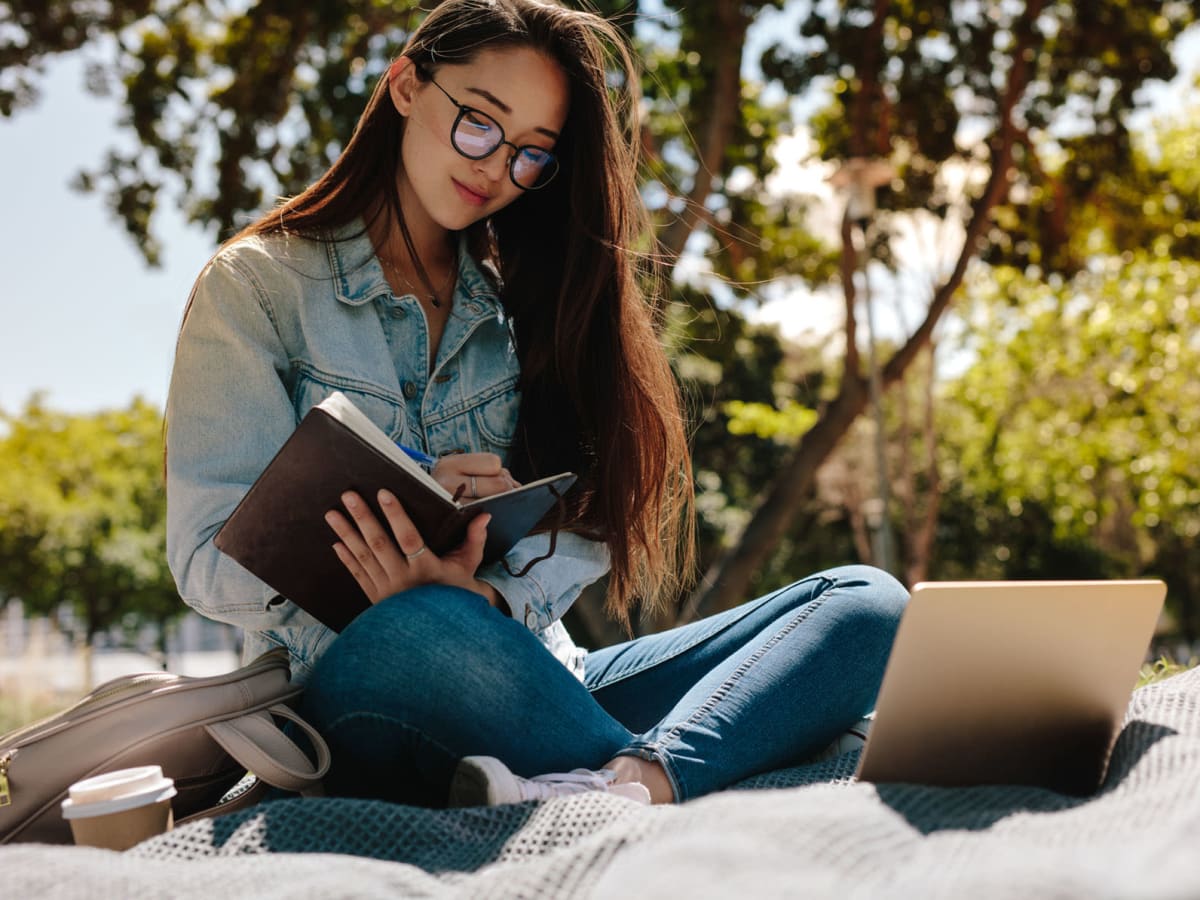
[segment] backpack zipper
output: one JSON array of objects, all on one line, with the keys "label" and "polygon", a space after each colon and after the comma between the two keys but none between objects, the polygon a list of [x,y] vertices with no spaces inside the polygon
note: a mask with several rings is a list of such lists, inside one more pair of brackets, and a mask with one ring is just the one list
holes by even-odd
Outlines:
[{"label": "backpack zipper", "polygon": [[[10,744],[9,749],[0,749],[0,807],[11,806],[11,793],[8,775],[9,767],[19,751],[20,745],[38,737],[49,726],[67,725],[72,717],[90,713],[92,709],[117,700],[125,693],[136,694],[149,685],[159,684],[165,686],[188,681],[185,677],[163,672],[147,672],[120,677],[100,686],[67,709],[3,736]],[[278,649],[265,654],[256,661],[259,665],[248,665],[228,674],[244,677],[278,664],[279,659],[287,660],[287,650]]]},{"label": "backpack zipper", "polygon": [[160,684],[164,685],[178,682],[181,676],[160,672],[150,672],[123,676],[106,683],[65,709],[34,722],[4,736],[11,743],[19,745],[38,735],[46,726],[68,721],[72,718],[90,712],[92,708],[117,699],[124,693],[136,694],[149,685]]},{"label": "backpack zipper", "polygon": [[17,755],[18,750],[12,750],[0,755],[0,807],[8,806],[11,802],[11,796],[9,788],[8,775],[9,766],[12,760]]}]

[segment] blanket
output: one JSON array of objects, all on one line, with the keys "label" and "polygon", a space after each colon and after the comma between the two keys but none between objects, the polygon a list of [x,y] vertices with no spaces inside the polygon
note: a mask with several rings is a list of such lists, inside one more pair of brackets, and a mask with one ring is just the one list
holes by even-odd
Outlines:
[{"label": "blanket", "polygon": [[767,773],[687,804],[646,808],[615,796],[594,793],[492,809],[429,810],[371,801],[332,798],[277,800],[217,819],[194,822],[121,853],[90,848],[19,845],[0,849],[5,898],[271,898],[340,897],[521,898],[752,897],[1190,898],[1200,897],[1200,669],[1134,691],[1103,787],[1090,797],[1071,797],[1040,789],[1017,787],[942,788],[855,783],[856,752],[813,765]]}]

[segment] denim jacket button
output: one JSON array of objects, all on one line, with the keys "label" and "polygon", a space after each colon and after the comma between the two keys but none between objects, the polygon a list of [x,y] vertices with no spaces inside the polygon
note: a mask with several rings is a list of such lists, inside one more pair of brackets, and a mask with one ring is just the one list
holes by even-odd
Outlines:
[{"label": "denim jacket button", "polygon": [[524,623],[529,630],[535,630],[537,623],[537,615],[532,607],[527,607],[524,616]]},{"label": "denim jacket button", "polygon": [[406,312],[401,306],[394,306],[391,311],[391,315],[393,318],[400,319],[405,318]]},{"label": "denim jacket button", "polygon": [[475,302],[470,302],[467,306],[468,311],[473,314],[479,314],[483,309],[481,305]]},{"label": "denim jacket button", "polygon": [[411,381],[405,381],[402,387],[403,396],[407,399],[411,400],[415,398],[417,394],[417,387],[415,383]]}]

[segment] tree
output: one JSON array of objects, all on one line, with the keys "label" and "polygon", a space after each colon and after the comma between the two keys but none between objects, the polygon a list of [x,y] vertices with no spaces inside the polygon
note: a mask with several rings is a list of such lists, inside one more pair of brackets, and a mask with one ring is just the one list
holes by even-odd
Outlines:
[{"label": "tree", "polygon": [[[686,250],[705,254],[703,265],[725,281],[724,293],[753,298],[761,282],[796,277],[819,283],[839,272],[845,308],[845,356],[833,392],[784,464],[737,542],[709,570],[691,607],[722,609],[741,601],[812,495],[813,476],[867,405],[867,379],[859,349],[855,222],[843,222],[839,271],[825,246],[812,236],[802,200],[773,196],[765,187],[776,166],[771,145],[794,125],[791,106],[763,89],[773,82],[793,96],[816,89],[828,102],[812,124],[825,160],[886,156],[900,175],[882,196],[885,213],[871,233],[873,255],[891,264],[894,230],[908,210],[926,210],[962,227],[961,251],[924,302],[920,321],[881,368],[885,387],[900,381],[931,340],[971,264],[981,253],[994,263],[1027,252],[1027,241],[1007,242],[1002,226],[1028,209],[1052,223],[1095,191],[1097,172],[1123,173],[1131,151],[1125,120],[1146,80],[1172,77],[1171,40],[1194,19],[1191,5],[1177,0],[1030,0],[1008,4],[860,0],[812,6],[797,35],[775,30],[761,61],[749,58],[747,35],[787,5],[780,0],[661,1],[653,19],[638,19],[638,3],[609,0],[600,9],[620,16],[646,60],[646,201],[658,217],[664,260],[673,265]],[[269,196],[299,190],[338,153],[369,90],[416,20],[417,5],[355,0],[337,6],[297,7],[267,0],[230,7],[201,0],[175,0],[153,9],[138,0],[53,0],[18,10],[13,28],[0,35],[0,56],[7,79],[24,79],[47,54],[91,47],[93,84],[124,91],[125,126],[136,138],[134,151],[116,151],[80,184],[100,190],[151,261],[158,258],[151,225],[156,204],[172,192],[191,218],[225,235]],[[760,62],[765,84],[745,83],[754,63]]]},{"label": "tree", "polygon": [[1166,578],[1181,630],[1190,641],[1200,635],[1200,555],[1194,547],[1200,531],[1200,476],[1194,464],[1200,450],[1200,390],[1194,374],[1200,369],[1200,304],[1200,262],[1163,259],[1143,252],[1128,260],[1116,256],[1093,264],[1069,280],[1033,281],[1012,269],[997,269],[973,291],[973,333],[978,336],[977,362],[945,389],[941,467],[947,481],[961,486],[959,495],[969,508],[993,512],[973,527],[982,537],[974,558],[993,556],[1005,577],[1155,574]]},{"label": "tree", "polygon": [[[234,8],[207,0],[178,0],[154,5],[143,0],[49,0],[16,7],[12,28],[0,34],[0,115],[10,116],[36,101],[36,79],[46,59],[60,53],[82,51],[90,57],[88,88],[98,93],[120,92],[124,112],[119,125],[134,138],[133,149],[111,149],[100,167],[81,174],[76,183],[83,189],[100,191],[149,263],[157,263],[161,250],[152,229],[157,206],[171,193],[189,220],[228,236],[247,215],[260,211],[270,197],[295,193],[312,182],[340,154],[370,91],[423,13],[419,2],[385,3],[373,0],[299,6],[275,0],[260,0]],[[774,132],[757,130],[786,113],[761,114],[746,132],[741,104],[740,68],[746,31],[757,9],[778,4],[769,0],[718,0],[707,4],[666,3],[677,19],[673,32],[679,41],[672,50],[654,52],[648,86],[659,110],[645,134],[658,184],[682,208],[663,241],[669,261],[678,256],[727,166],[726,156],[739,136],[745,149],[734,158],[770,166],[760,149]],[[632,29],[638,4],[609,1],[598,6]],[[667,147],[672,136],[690,136]]]},{"label": "tree", "polygon": [[[99,191],[152,265],[161,253],[153,231],[155,210],[172,193],[190,219],[227,236],[246,215],[263,208],[265,197],[299,191],[338,154],[373,84],[405,40],[419,10],[417,3],[385,5],[357,0],[330,10],[282,8],[276,0],[261,0],[236,11],[201,0],[180,0],[153,9],[138,0],[85,4],[72,0],[53,0],[18,12],[15,31],[0,35],[0,60],[22,89],[0,97],[0,112],[9,115],[33,100],[37,66],[54,53],[82,51],[90,55],[91,89],[120,91],[125,112],[121,123],[136,149],[110,152],[101,167],[78,178],[79,186]],[[657,25],[637,24],[637,3],[600,3],[638,40],[647,63],[643,88],[649,102],[641,136],[647,152],[646,197],[662,224],[662,257],[671,266],[698,225],[717,237],[711,252],[717,268],[731,273],[740,287],[786,274],[828,279],[837,261],[808,234],[801,205],[771,200],[761,188],[775,166],[767,147],[784,131],[791,115],[786,102],[762,103],[759,89],[741,83],[746,33],[760,11],[780,6],[780,0],[723,0],[705,5],[668,1]]]},{"label": "tree", "polygon": [[273,195],[295,192],[315,179],[340,151],[389,55],[397,51],[419,10],[417,3],[396,4],[359,0],[338,4],[298,4],[272,0],[230,6],[208,0],[171,0],[159,4],[143,0],[52,0],[17,5],[12,28],[0,33],[0,114],[10,115],[36,99],[35,78],[46,57],[81,49],[88,57],[88,88],[101,95],[119,91],[123,101],[120,128],[133,137],[132,147],[111,148],[99,168],[79,175],[78,187],[99,191],[151,266],[158,262],[161,248],[153,233],[154,215],[161,202],[171,193],[190,221],[215,230],[221,239],[235,231],[246,214],[262,209]]},{"label": "tree", "polygon": [[[692,423],[690,443],[698,489],[697,555],[701,568],[718,555],[728,533],[739,530],[763,483],[768,481],[786,454],[788,444],[812,424],[823,381],[818,364],[804,349],[785,342],[774,327],[751,323],[738,308],[718,305],[712,297],[683,285],[668,308],[664,336],[684,397],[687,420]],[[604,646],[624,637],[615,623],[605,623],[602,611],[603,584],[572,606],[585,620],[572,622],[571,632],[590,646]],[[635,632],[654,631],[673,624],[678,610],[668,608],[633,623]],[[763,585],[774,585],[777,573],[763,571]],[[788,572],[791,553],[783,552],[780,570]]]},{"label": "tree", "polygon": [[0,596],[20,599],[28,611],[55,616],[63,607],[70,609],[82,626],[75,636],[88,648],[96,635],[132,616],[163,625],[184,611],[165,561],[165,498],[162,480],[162,419],[155,407],[139,399],[125,409],[76,416],[53,412],[34,396],[21,414],[0,416],[6,434],[0,439],[0,592]]},{"label": "tree", "polygon": [[932,351],[916,364],[909,376],[883,399],[886,472],[895,501],[887,511],[875,490],[864,486],[877,485],[879,476],[876,446],[878,423],[871,417],[860,417],[816,474],[818,496],[845,515],[850,526],[858,561],[884,567],[873,533],[884,527],[893,528],[898,544],[894,561],[905,583],[912,584],[929,579],[941,502],[941,479],[937,462],[938,430],[936,422],[936,373]]},{"label": "tree", "polygon": [[[922,209],[961,217],[964,236],[957,259],[932,292],[921,321],[881,368],[883,385],[897,384],[930,340],[974,260],[982,250],[995,260],[1003,248],[1003,232],[993,221],[1016,185],[1015,197],[1034,196],[1047,185],[1040,156],[1048,151],[1091,160],[1091,166],[1063,165],[1059,196],[1086,196],[1096,171],[1122,172],[1128,167],[1131,147],[1123,117],[1135,107],[1137,90],[1148,78],[1171,78],[1170,39],[1194,19],[1190,6],[1174,2],[1107,0],[1086,4],[1034,1],[984,7],[948,2],[913,4],[882,0],[859,0],[830,7],[817,6],[801,30],[808,43],[798,52],[781,45],[768,52],[762,68],[795,93],[820,77],[834,78],[831,103],[815,122],[824,157],[831,159],[885,157],[899,162],[900,187],[884,192],[883,203],[893,214],[883,219],[876,252],[888,260],[889,224],[896,225],[902,211]],[[842,281],[845,300],[845,355],[839,392],[814,427],[803,436],[770,492],[756,509],[741,538],[704,577],[696,607],[727,608],[744,600],[746,584],[786,531],[817,470],[849,430],[868,402],[868,380],[858,350],[855,229],[848,214],[842,225]],[[956,210],[950,175],[967,176],[969,206]],[[1082,113],[1079,138],[1058,138],[1068,111]]]}]

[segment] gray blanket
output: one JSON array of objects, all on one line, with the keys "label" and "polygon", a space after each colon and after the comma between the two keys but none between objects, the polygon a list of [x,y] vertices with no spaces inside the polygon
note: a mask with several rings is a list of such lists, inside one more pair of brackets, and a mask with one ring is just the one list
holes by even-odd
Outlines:
[{"label": "gray blanket", "polygon": [[0,896],[16,898],[162,897],[166,898],[433,897],[734,897],[738,896],[945,897],[1200,898],[1200,669],[1135,691],[1104,785],[1094,797],[1074,798],[1039,789],[993,787],[957,789],[854,783],[855,753],[818,765],[768,773],[723,792],[678,806],[646,808],[613,796],[592,794],[497,809],[431,811],[376,802],[336,799],[275,801],[223,818],[192,823],[122,854],[88,848],[23,845],[0,849]]}]

